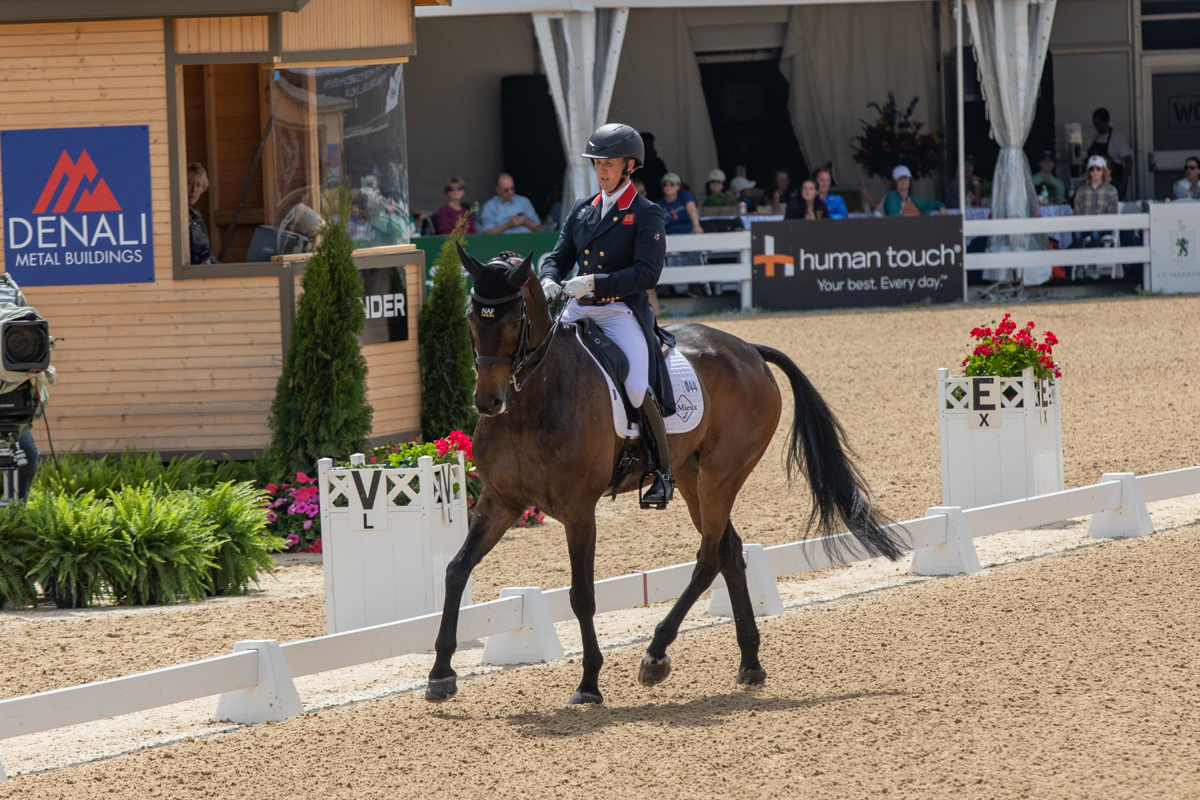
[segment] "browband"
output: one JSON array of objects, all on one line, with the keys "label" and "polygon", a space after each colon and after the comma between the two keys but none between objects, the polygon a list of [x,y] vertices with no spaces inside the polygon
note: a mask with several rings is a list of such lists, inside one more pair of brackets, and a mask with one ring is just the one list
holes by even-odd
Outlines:
[{"label": "browband", "polygon": [[477,303],[492,305],[497,306],[518,299],[523,293],[523,288],[512,294],[499,298],[485,298],[480,296],[472,289],[470,295],[473,301]]}]

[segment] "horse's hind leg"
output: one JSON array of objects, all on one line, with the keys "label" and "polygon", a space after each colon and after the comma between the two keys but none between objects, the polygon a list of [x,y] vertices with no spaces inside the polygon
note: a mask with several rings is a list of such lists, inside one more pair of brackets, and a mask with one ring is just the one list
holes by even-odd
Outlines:
[{"label": "horse's hind leg", "polygon": [[720,546],[721,572],[725,579],[734,616],[736,634],[741,656],[737,679],[737,684],[758,685],[765,681],[766,673],[758,659],[760,639],[746,580],[746,566],[742,551],[742,542],[730,520],[727,524]]},{"label": "horse's hind leg", "polygon": [[450,663],[457,646],[457,625],[461,598],[473,569],[499,541],[508,529],[520,516],[521,510],[508,508],[484,487],[464,544],[447,567],[444,608],[435,645],[436,657],[429,676],[425,699],[432,702],[440,702],[452,698],[457,692],[456,675]]}]

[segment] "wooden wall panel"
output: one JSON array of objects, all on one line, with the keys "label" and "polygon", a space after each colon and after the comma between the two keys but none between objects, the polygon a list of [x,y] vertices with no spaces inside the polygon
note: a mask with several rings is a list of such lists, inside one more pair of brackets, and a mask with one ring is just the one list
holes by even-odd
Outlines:
[{"label": "wooden wall panel", "polygon": [[243,17],[219,17],[175,19],[175,50],[178,54],[266,52],[269,48],[269,37],[268,18],[264,15]]},{"label": "wooden wall panel", "polygon": [[282,18],[283,49],[285,53],[322,50],[339,50],[412,44],[414,40],[411,0],[312,0],[298,13],[283,13]]},{"label": "wooden wall panel", "polygon": [[[52,391],[48,412],[56,448],[88,451],[209,449],[218,452],[264,446],[268,440],[267,419],[282,362],[277,281],[273,278],[173,281],[172,265],[166,90],[162,20],[0,26],[0,116],[6,128],[30,128],[149,124],[156,283],[28,288],[25,295],[50,322],[52,334],[63,339],[53,357],[61,384]],[[204,150],[203,140],[188,139],[189,158]],[[250,94],[256,99],[256,76]],[[45,434],[39,424],[34,436]]]}]

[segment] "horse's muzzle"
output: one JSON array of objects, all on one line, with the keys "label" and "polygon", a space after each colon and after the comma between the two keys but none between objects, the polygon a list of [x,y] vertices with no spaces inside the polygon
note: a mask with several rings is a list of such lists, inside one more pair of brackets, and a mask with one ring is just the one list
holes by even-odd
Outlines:
[{"label": "horse's muzzle", "polygon": [[482,397],[477,393],[473,395],[473,401],[477,410],[482,416],[489,417],[496,416],[503,413],[506,407],[506,402],[503,394],[493,395]]}]

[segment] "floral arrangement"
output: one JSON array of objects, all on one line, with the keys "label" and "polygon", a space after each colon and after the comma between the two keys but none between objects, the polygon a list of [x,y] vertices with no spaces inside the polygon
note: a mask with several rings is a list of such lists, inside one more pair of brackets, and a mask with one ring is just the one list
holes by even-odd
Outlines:
[{"label": "floral arrangement", "polygon": [[943,144],[940,132],[920,133],[923,123],[912,120],[913,112],[920,98],[915,97],[902,112],[896,104],[894,92],[889,92],[887,104],[870,103],[867,107],[875,110],[879,115],[873,123],[862,120],[863,134],[852,139],[855,162],[861,164],[868,176],[879,175],[890,179],[892,171],[898,165],[907,165],[915,179],[931,175],[941,165]]},{"label": "floral arrangement", "polygon": [[1048,379],[1062,376],[1060,365],[1053,360],[1053,347],[1060,342],[1053,332],[1047,330],[1042,333],[1043,341],[1039,344],[1034,337],[1035,323],[1029,320],[1020,330],[1007,312],[996,327],[974,327],[970,334],[977,342],[971,354],[963,360],[964,376],[986,376],[1013,377],[1020,376],[1024,368],[1032,368],[1037,379]]},{"label": "floral arrangement", "polygon": [[265,509],[272,534],[286,540],[288,552],[320,552],[319,491],[316,478],[310,477],[301,471],[295,474],[295,483],[269,483],[263,488]]},{"label": "floral arrangement", "polygon": [[526,510],[518,520],[514,527],[530,527],[543,524],[545,519],[545,515],[537,507],[533,507]]}]

